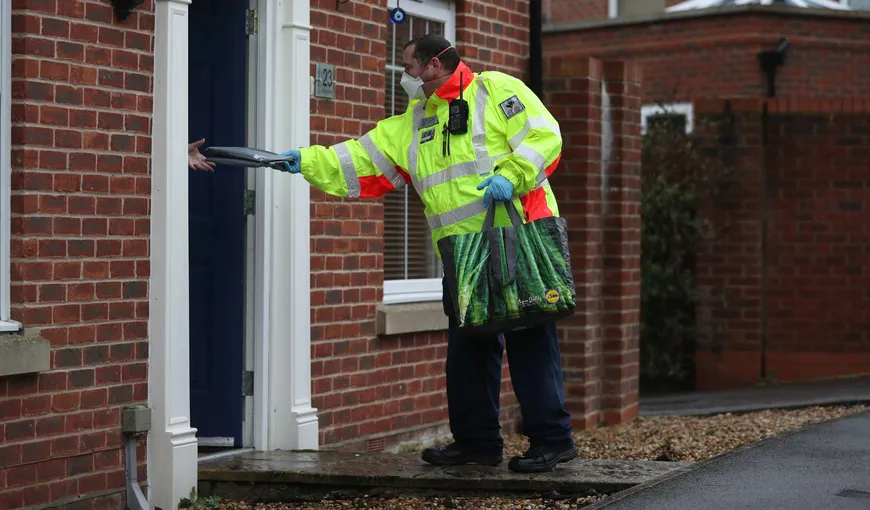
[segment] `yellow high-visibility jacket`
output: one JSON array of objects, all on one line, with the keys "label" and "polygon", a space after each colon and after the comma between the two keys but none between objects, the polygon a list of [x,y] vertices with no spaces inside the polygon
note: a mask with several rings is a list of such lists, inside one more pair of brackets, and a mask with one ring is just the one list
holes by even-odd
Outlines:
[{"label": "yellow high-visibility jacket", "polygon": [[[562,141],[559,125],[537,96],[519,80],[499,72],[474,73],[461,62],[452,77],[429,98],[412,102],[406,113],[385,119],[358,140],[349,140],[331,147],[315,146],[301,149],[301,173],[310,184],[334,196],[372,198],[412,183],[423,202],[434,245],[447,236],[481,231],[486,211],[483,205],[484,190],[477,190],[478,185],[495,171],[514,184],[514,204],[527,221],[558,215],[557,203],[547,179],[557,165],[561,155]],[[444,127],[448,118],[449,101],[459,97],[460,74],[464,85],[462,96],[469,104],[468,131],[464,134],[450,134]],[[496,209],[495,226],[506,226],[511,224],[502,206]]]}]

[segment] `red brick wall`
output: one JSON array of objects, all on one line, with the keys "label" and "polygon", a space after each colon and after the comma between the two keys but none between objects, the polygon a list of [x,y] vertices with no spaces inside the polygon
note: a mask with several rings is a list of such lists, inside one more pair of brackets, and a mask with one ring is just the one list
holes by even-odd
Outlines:
[{"label": "red brick wall", "polygon": [[467,64],[476,72],[489,71],[500,71],[525,80],[528,74],[529,38],[529,0],[465,0],[457,3],[457,14],[456,45]]},{"label": "red brick wall", "polygon": [[[125,23],[116,23],[109,2],[90,0],[13,1],[12,207],[11,274],[12,316],[24,324],[27,334],[38,334],[52,343],[51,371],[37,375],[0,378],[0,508],[49,503],[71,497],[110,493],[81,507],[122,508],[124,479],[120,409],[129,404],[147,402],[147,369],[149,164],[154,18],[152,1],[146,1]],[[144,476],[145,444],[140,447],[140,476]]]},{"label": "red brick wall", "polygon": [[542,7],[542,11],[545,23],[568,23],[584,21],[608,19],[608,0],[543,0]]},{"label": "red brick wall", "polygon": [[[870,304],[865,274],[865,247],[870,240],[868,228],[867,145],[870,134],[870,99],[771,100],[768,127],[768,153],[765,171],[761,101],[747,100],[730,102],[734,115],[731,128],[735,174],[734,184],[708,215],[724,231],[706,248],[698,262],[700,282],[708,294],[717,294],[719,298],[706,301],[701,322],[712,335],[712,343],[699,350],[697,361],[698,386],[703,389],[754,384],[762,378],[762,358],[766,364],[765,375],[781,382],[870,373],[870,339],[865,312]],[[702,115],[721,115],[725,108],[723,100],[699,103]],[[767,214],[767,253],[762,257],[762,219]],[[765,174],[767,181],[766,202],[762,200]]]},{"label": "red brick wall", "polygon": [[[560,213],[567,221],[577,297],[577,313],[559,324],[567,407],[577,428],[583,428],[630,419],[637,416],[640,301],[640,209],[639,68],[623,62],[602,62],[594,59],[557,56],[547,56],[545,71],[545,99],[561,127],[564,148],[560,166],[550,179],[559,204]],[[607,82],[613,143],[606,171],[602,170],[602,81]]]},{"label": "red brick wall", "polygon": [[620,24],[588,29],[545,33],[544,51],[635,62],[643,66],[643,102],[678,100],[711,97],[763,96],[766,91],[766,81],[758,63],[757,52],[775,48],[780,37],[788,37],[791,43],[785,66],[779,69],[777,82],[779,96],[808,95],[830,97],[860,95],[870,88],[870,18],[814,17],[803,14],[781,14],[774,11],[764,13],[757,9],[736,14],[662,20],[655,22]]},{"label": "red brick wall", "polygon": [[[447,334],[440,332],[382,338],[375,336],[375,314],[383,292],[383,200],[339,200],[312,188],[311,224],[312,346],[313,405],[319,410],[321,444],[365,449],[364,439],[372,435],[386,435],[388,449],[398,434],[408,437],[414,430],[446,426],[447,416],[444,370]],[[364,134],[385,116],[384,106],[387,18],[386,0],[357,1],[336,6],[334,0],[312,0],[312,76],[316,61],[335,64],[338,81],[335,100],[311,98],[311,144],[329,145]],[[457,4],[456,47],[475,71],[498,70],[522,77],[526,71],[528,50],[528,0],[475,1],[469,0]],[[505,361],[503,404],[503,419],[510,421],[516,413]]]}]

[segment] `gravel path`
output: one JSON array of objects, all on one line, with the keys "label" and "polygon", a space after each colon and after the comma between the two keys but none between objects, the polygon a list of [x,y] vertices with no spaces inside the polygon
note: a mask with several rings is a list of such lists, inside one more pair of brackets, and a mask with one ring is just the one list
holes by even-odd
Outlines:
[{"label": "gravel path", "polygon": [[[738,414],[727,414],[704,417],[689,417],[673,416],[654,418],[641,417],[627,424],[581,431],[574,435],[582,459],[594,459],[700,461],[750,443],[810,425],[869,410],[868,406],[836,407],[814,407],[796,410],[775,410]],[[599,501],[599,496],[567,499],[517,499],[509,497],[470,498],[458,497],[417,498],[413,497],[387,498],[361,498],[350,500],[297,504],[252,504],[240,502],[226,502],[214,507],[223,510],[275,509],[294,510],[333,510],[337,509],[420,510],[469,509],[523,510],[530,509],[575,510]],[[505,457],[521,454],[529,445],[523,436],[511,436],[505,438]]]}]

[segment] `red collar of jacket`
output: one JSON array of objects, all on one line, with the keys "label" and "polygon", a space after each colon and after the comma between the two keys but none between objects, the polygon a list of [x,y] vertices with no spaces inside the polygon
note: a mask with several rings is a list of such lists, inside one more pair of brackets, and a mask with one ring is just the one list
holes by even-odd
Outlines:
[{"label": "red collar of jacket", "polygon": [[447,100],[451,100],[459,97],[460,83],[460,79],[462,80],[463,92],[469,87],[474,78],[473,72],[464,62],[460,61],[457,68],[447,82],[434,92],[440,99]]}]

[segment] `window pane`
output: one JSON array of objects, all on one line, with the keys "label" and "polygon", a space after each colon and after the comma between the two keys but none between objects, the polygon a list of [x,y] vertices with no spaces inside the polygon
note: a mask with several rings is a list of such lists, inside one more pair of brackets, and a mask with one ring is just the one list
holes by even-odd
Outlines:
[{"label": "window pane", "polygon": [[[384,206],[384,260],[385,280],[395,280],[437,278],[441,276],[441,267],[434,250],[429,229],[424,214],[424,207],[414,188],[409,186],[386,195]],[[404,113],[408,106],[408,98],[400,84],[402,74],[401,67],[403,63],[402,48],[409,39],[431,33],[444,34],[445,24],[408,15],[405,23],[396,26],[387,20],[387,46],[388,66],[386,73],[385,111],[387,116]]]},{"label": "window pane", "polygon": [[647,131],[660,130],[674,130],[677,132],[685,133],[687,128],[687,119],[685,115],[677,114],[658,114],[647,117]]}]

